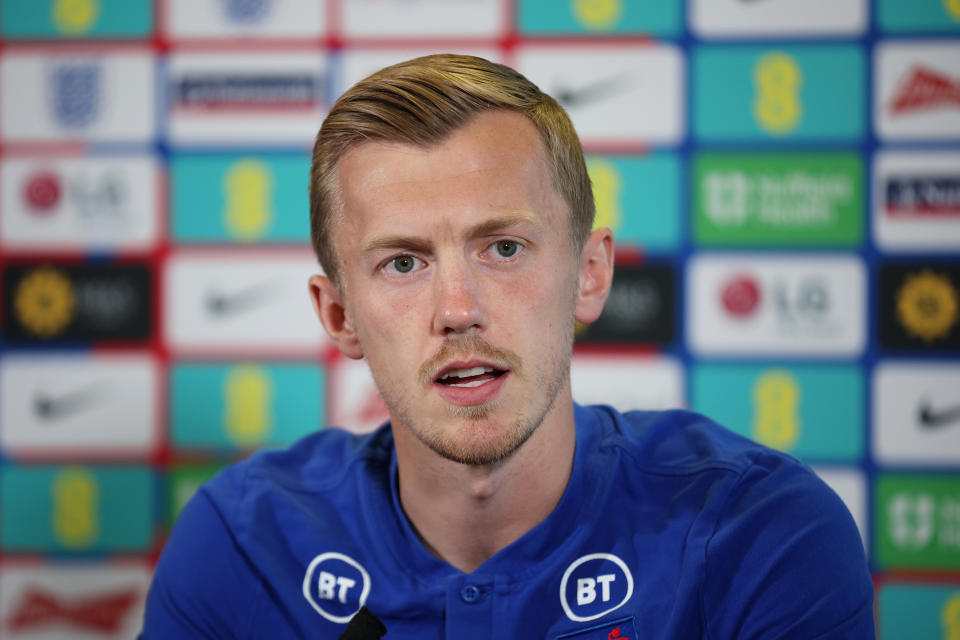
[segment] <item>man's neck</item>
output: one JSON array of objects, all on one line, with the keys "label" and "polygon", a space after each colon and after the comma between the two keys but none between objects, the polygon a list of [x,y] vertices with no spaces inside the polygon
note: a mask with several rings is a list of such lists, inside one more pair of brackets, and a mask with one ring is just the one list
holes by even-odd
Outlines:
[{"label": "man's neck", "polygon": [[541,424],[525,443],[505,461],[490,466],[470,466],[447,460],[426,447],[409,432],[397,434],[398,425],[394,427],[398,458],[400,499],[406,514],[426,548],[439,558],[465,573],[472,572],[492,556],[529,531],[553,511],[564,492],[571,473],[576,440],[572,404],[567,394],[561,394]]}]

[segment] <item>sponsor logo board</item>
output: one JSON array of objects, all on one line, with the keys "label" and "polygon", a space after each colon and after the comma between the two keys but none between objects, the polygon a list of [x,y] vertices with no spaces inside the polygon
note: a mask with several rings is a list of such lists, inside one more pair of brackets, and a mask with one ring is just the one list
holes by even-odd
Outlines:
[{"label": "sponsor logo board", "polygon": [[170,170],[172,211],[171,231],[174,238],[181,242],[250,243],[257,242],[310,242],[308,195],[304,186],[308,181],[310,158],[308,154],[278,154],[248,155],[203,153],[205,154],[174,154]]},{"label": "sponsor logo board", "polygon": [[805,357],[855,357],[861,353],[865,344],[865,315],[866,275],[862,262],[854,256],[798,254],[774,257],[763,254],[700,254],[688,261],[686,319],[689,348],[698,355],[775,355]]},{"label": "sponsor logo board", "polygon": [[654,3],[639,3],[628,0],[574,0],[568,3],[559,4],[550,0],[519,0],[517,4],[518,26],[521,32],[533,35],[566,34],[600,35],[605,34],[655,34],[664,36],[677,35],[682,29],[682,3],[678,0],[670,0]]},{"label": "sponsor logo board", "polygon": [[955,32],[960,31],[960,4],[955,0],[914,0],[909,3],[904,3],[897,0],[878,0],[876,9],[877,21],[882,30],[893,33],[900,32]]},{"label": "sponsor logo board", "polygon": [[151,331],[152,287],[150,269],[144,265],[129,265],[51,264],[8,264],[3,271],[4,299],[4,338],[11,342],[94,341],[100,340],[141,341],[149,338]]},{"label": "sponsor logo board", "polygon": [[890,251],[931,250],[948,250],[960,248],[960,154],[940,151],[913,152],[903,151],[879,151],[875,157],[873,183],[874,202],[873,217],[875,242],[884,249]]},{"label": "sponsor logo board", "polygon": [[174,445],[181,448],[244,449],[287,444],[322,427],[324,416],[324,372],[318,365],[247,362],[237,362],[228,364],[200,363],[180,363],[172,367],[170,385],[170,436]]},{"label": "sponsor logo board", "polygon": [[497,37],[502,33],[508,13],[503,0],[419,0],[415,3],[404,0],[342,0],[341,11],[343,33],[348,37],[377,37],[390,36],[411,37],[452,36]]},{"label": "sponsor logo board", "polygon": [[320,0],[168,0],[165,7],[166,17],[165,28],[169,37],[176,40],[197,39],[241,39],[319,38],[324,35],[326,23],[326,1]]},{"label": "sponsor logo board", "polygon": [[326,56],[319,52],[296,53],[259,51],[226,53],[214,52],[179,53],[171,56],[168,67],[170,108],[167,134],[172,143],[185,145],[211,143],[230,145],[263,143],[308,145],[312,143],[327,108],[327,73]]},{"label": "sponsor logo board", "polygon": [[858,46],[846,44],[772,47],[755,45],[706,45],[695,48],[692,57],[693,112],[691,121],[695,135],[705,141],[817,140],[856,141],[865,134],[864,54]]},{"label": "sponsor logo board", "polygon": [[948,41],[887,41],[879,44],[875,53],[875,90],[873,110],[878,137],[892,141],[909,140],[927,141],[960,140],[960,74],[956,63],[960,56],[960,44]]},{"label": "sponsor logo board", "polygon": [[789,0],[693,0],[690,4],[690,21],[692,29],[701,37],[732,38],[748,38],[760,36],[857,36],[863,33],[868,23],[868,4],[866,0],[807,0],[801,3]]},{"label": "sponsor logo board", "polygon": [[877,593],[877,619],[880,638],[951,638],[960,632],[960,580],[955,578],[938,582],[915,582],[885,581],[879,587]]},{"label": "sponsor logo board", "polygon": [[734,431],[767,446],[787,452],[805,461],[856,462],[861,459],[864,449],[864,391],[862,378],[858,368],[852,365],[698,364],[692,370],[692,407]]},{"label": "sponsor logo board", "polygon": [[141,631],[145,601],[152,572],[146,562],[100,563],[6,563],[0,568],[0,633],[4,638],[24,640],[119,640],[135,637]]},{"label": "sponsor logo board", "polygon": [[851,153],[835,154],[732,154],[709,153],[698,155],[694,161],[694,235],[703,245],[767,245],[854,246],[861,241],[863,226],[863,167],[859,156]]},{"label": "sponsor logo board", "polygon": [[8,142],[55,142],[75,141],[152,143],[155,132],[155,64],[153,54],[145,50],[132,49],[128,51],[62,54],[7,51],[0,60],[0,135]]},{"label": "sponsor logo board", "polygon": [[[331,75],[335,80],[331,83],[335,94],[330,103],[357,82],[387,66],[422,56],[450,52],[450,47],[439,46],[429,47],[416,42],[416,46],[363,48],[354,47],[343,50],[336,59],[337,64],[331,65]],[[479,47],[456,47],[455,53],[478,56],[494,62],[503,62],[501,50],[495,48]]]},{"label": "sponsor logo board", "polygon": [[574,401],[583,405],[602,404],[610,405],[623,412],[633,410],[658,410],[685,407],[685,384],[682,364],[673,358],[656,356],[594,355],[577,352],[573,356],[570,369],[572,390]]},{"label": "sponsor logo board", "polygon": [[609,227],[613,232],[618,247],[629,245],[653,251],[677,249],[681,238],[681,161],[675,153],[662,152],[644,156],[591,156],[586,159],[596,207],[594,227]]},{"label": "sponsor logo board", "polygon": [[0,222],[0,241],[8,248],[43,250],[50,249],[129,250],[148,249],[156,242],[160,217],[157,166],[153,156],[90,156],[82,158],[30,157],[6,157],[0,160],[0,201],[4,214]]},{"label": "sponsor logo board", "polygon": [[884,569],[960,569],[960,475],[902,475],[886,474],[880,476],[875,485],[873,519],[876,544],[875,562]]},{"label": "sponsor logo board", "polygon": [[673,265],[666,263],[646,263],[641,265],[618,265],[615,270],[611,290],[601,315],[594,323],[586,326],[578,325],[576,340],[578,344],[605,343],[626,343],[668,345],[674,341],[675,276]]},{"label": "sponsor logo board", "polygon": [[679,49],[669,43],[628,47],[600,46],[587,47],[521,46],[516,52],[516,67],[543,90],[558,100],[569,114],[587,150],[593,145],[619,145],[679,144],[685,136],[684,59]]},{"label": "sponsor logo board", "polygon": [[0,547],[9,552],[146,552],[153,543],[155,480],[151,468],[134,466],[23,466],[5,465],[0,468],[0,512],[4,525],[0,532]]},{"label": "sponsor logo board", "polygon": [[61,38],[65,39],[92,38],[144,38],[150,36],[153,26],[153,3],[148,0],[50,0],[43,2],[27,0],[4,0],[0,6],[0,14],[3,36],[12,39],[48,39]]},{"label": "sponsor logo board", "polygon": [[166,343],[176,351],[223,351],[235,357],[259,351],[286,351],[299,354],[316,353],[325,342],[323,330],[314,313],[307,290],[308,277],[320,272],[313,254],[306,251],[269,252],[265,251],[225,252],[180,251],[171,255],[164,265],[164,325]]},{"label": "sponsor logo board", "polygon": [[891,349],[913,349],[933,352],[960,349],[960,263],[897,263],[882,265],[879,270],[878,321],[878,331],[880,346]]},{"label": "sponsor logo board", "polygon": [[158,440],[157,364],[148,355],[41,355],[35,356],[7,355],[0,363],[0,445],[10,456],[51,453],[61,458],[119,453],[149,455]]},{"label": "sponsor logo board", "polygon": [[874,457],[883,464],[936,464],[960,465],[960,366],[943,363],[942,362],[883,362],[875,369],[873,377],[873,440]]}]

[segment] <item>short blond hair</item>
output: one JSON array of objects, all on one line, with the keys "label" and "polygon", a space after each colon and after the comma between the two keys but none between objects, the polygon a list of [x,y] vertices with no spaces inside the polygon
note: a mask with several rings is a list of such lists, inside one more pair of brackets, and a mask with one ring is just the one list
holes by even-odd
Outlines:
[{"label": "short blond hair", "polygon": [[478,57],[450,54],[439,54],[421,57],[387,67],[357,83],[336,101],[320,128],[313,149],[310,177],[310,215],[312,244],[324,271],[335,283],[339,283],[339,270],[331,237],[332,219],[340,203],[335,174],[340,158],[353,146],[371,140],[405,143],[422,147],[437,145],[481,112],[500,109],[517,111],[527,117],[537,130],[543,143],[554,187],[568,205],[571,213],[570,236],[572,246],[579,251],[592,227],[595,207],[581,144],[569,117],[559,103],[514,69]]}]

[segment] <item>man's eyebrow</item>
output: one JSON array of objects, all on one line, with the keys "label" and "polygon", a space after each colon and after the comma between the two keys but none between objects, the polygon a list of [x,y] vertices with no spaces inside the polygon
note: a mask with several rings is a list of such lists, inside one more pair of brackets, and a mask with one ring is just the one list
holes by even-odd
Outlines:
[{"label": "man's eyebrow", "polygon": [[537,218],[532,213],[525,211],[512,211],[512,212],[487,220],[476,225],[469,231],[469,237],[481,237],[494,234],[502,231],[511,227],[525,224],[539,227],[540,225]]},{"label": "man's eyebrow", "polygon": [[[524,211],[515,211],[479,223],[468,230],[467,235],[473,238],[492,235],[518,225],[527,224],[539,227],[540,225],[536,217],[531,213]],[[364,244],[362,251],[366,253],[373,251],[388,249],[395,250],[403,250],[422,253],[429,253],[432,248],[432,244],[423,238],[398,234],[372,238]]]}]

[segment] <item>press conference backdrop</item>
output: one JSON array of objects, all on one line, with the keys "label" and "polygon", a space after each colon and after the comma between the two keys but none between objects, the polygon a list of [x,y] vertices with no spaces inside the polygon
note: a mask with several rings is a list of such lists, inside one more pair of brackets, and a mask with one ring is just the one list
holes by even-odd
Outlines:
[{"label": "press conference backdrop", "polygon": [[330,423],[366,432],[386,415],[364,364],[337,357],[315,320],[306,293],[306,277],[318,270],[308,244],[307,177],[311,140],[332,100],[355,81],[389,62],[454,49],[514,65],[566,106],[584,142],[598,205],[598,224],[613,227],[619,248],[613,292],[601,319],[579,330],[573,369],[574,396],[581,402],[610,402],[622,409],[690,406],[757,440],[810,463],[845,500],[862,532],[878,588],[878,626],[884,638],[960,638],[960,37],[959,0],[132,0],[0,0],[0,236],[2,284],[0,347],[0,636],[7,638],[130,638],[137,632],[152,565],[181,506],[205,477],[254,449],[281,445]]}]

